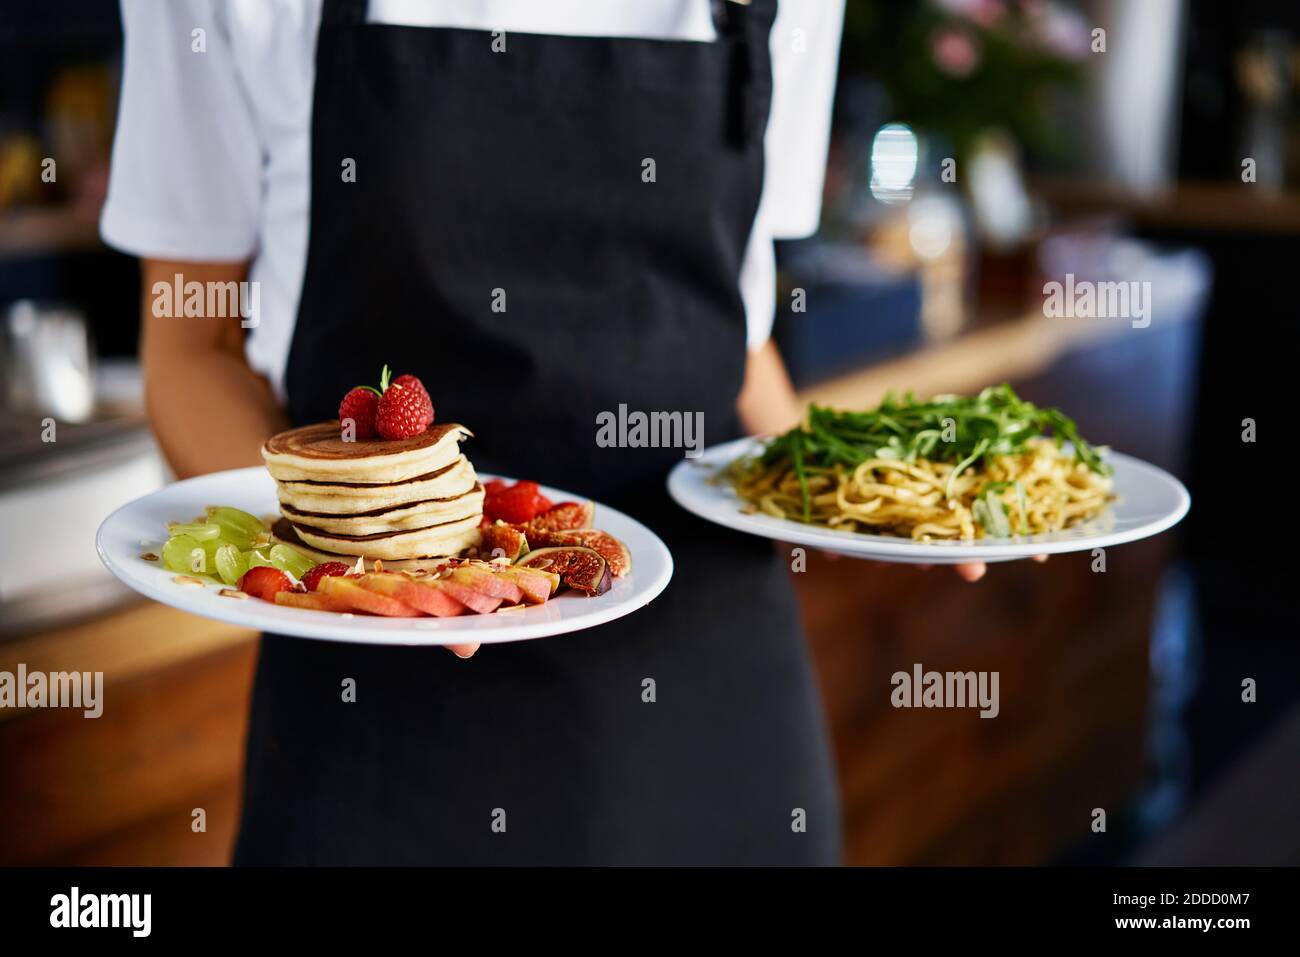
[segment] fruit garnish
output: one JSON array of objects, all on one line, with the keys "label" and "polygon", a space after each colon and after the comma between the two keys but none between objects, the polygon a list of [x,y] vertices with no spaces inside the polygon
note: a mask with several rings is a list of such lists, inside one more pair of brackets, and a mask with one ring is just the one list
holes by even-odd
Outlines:
[{"label": "fruit garnish", "polygon": [[498,598],[513,604],[521,602],[523,597],[522,591],[515,582],[484,567],[467,565],[453,569],[447,580],[465,585],[490,598]]},{"label": "fruit garnish", "polygon": [[615,537],[602,530],[587,528],[583,529],[556,531],[534,531],[530,529],[527,533],[529,543],[534,547],[573,546],[581,546],[595,550],[608,562],[611,574],[615,577],[622,577],[631,570],[631,555],[625,544]]},{"label": "fruit garnish", "polygon": [[249,595],[273,603],[277,592],[292,590],[292,582],[284,572],[276,568],[264,566],[260,566],[249,569],[240,580],[239,589]]},{"label": "fruit garnish", "polygon": [[[164,544],[161,553],[162,565],[170,571],[189,574],[208,574],[214,571],[213,564],[209,557],[209,552],[204,543],[188,535],[180,534],[171,536]],[[216,540],[212,539],[213,547],[215,553]]]},{"label": "fruit garnish", "polygon": [[357,439],[370,439],[376,437],[376,415],[381,393],[371,386],[359,386],[350,390],[344,397],[339,407],[338,416],[342,428],[346,429],[350,420],[353,425],[353,436]]},{"label": "fruit garnish", "polygon": [[589,500],[585,502],[564,502],[549,508],[529,521],[528,528],[524,529],[526,533],[534,530],[551,531],[592,528],[595,524],[594,503]]},{"label": "fruit garnish", "polygon": [[453,617],[466,612],[466,605],[452,597],[446,590],[436,587],[432,583],[393,573],[376,573],[363,576],[357,581],[363,588],[394,599],[430,615],[438,617]]},{"label": "fruit garnish", "polygon": [[561,546],[531,550],[515,567],[537,568],[559,575],[565,584],[590,596],[604,594],[611,586],[611,576],[608,562],[595,550],[580,546]]},{"label": "fruit garnish", "polygon": [[309,593],[317,591],[320,579],[326,577],[347,575],[351,570],[350,566],[341,562],[326,562],[316,566],[308,571],[300,580]]},{"label": "fruit garnish", "polygon": [[394,440],[412,437],[425,431],[433,421],[433,410],[431,401],[422,383],[415,376],[407,375],[400,376],[395,380],[388,382],[389,370],[385,365],[381,378],[381,393],[376,412],[376,430],[383,439]]},{"label": "fruit garnish", "polygon": [[422,382],[412,374],[404,374],[393,380],[393,385],[414,391],[422,412],[422,417],[425,421],[425,430],[434,422],[434,410],[431,399]]},{"label": "fruit garnish", "polygon": [[183,535],[199,541],[207,541],[219,538],[221,534],[221,527],[214,523],[173,523],[169,526],[169,530],[173,536]]},{"label": "fruit garnish", "polygon": [[515,583],[520,589],[526,601],[533,604],[542,604],[559,589],[560,577],[554,573],[535,568],[527,568],[517,565],[502,567],[497,573]]},{"label": "fruit garnish", "polygon": [[275,567],[264,551],[255,549],[242,553],[243,557],[247,560],[249,568],[260,567]]},{"label": "fruit garnish", "polygon": [[225,506],[210,506],[206,511],[207,522],[216,525],[220,530],[220,539],[235,545],[242,550],[250,549],[266,531],[266,527],[259,518],[236,508]]},{"label": "fruit garnish", "polygon": [[242,578],[249,568],[248,557],[233,544],[224,542],[216,551],[214,559],[217,574],[226,585],[236,585]]},{"label": "fruit garnish", "polygon": [[473,611],[479,614],[489,614],[502,604],[503,598],[487,595],[476,588],[459,581],[454,581],[450,576],[429,581],[422,586],[440,589]]},{"label": "fruit garnish", "polygon": [[513,524],[527,523],[540,514],[551,509],[554,505],[542,495],[536,482],[521,480],[510,486],[500,480],[492,480],[485,485],[484,514],[492,520],[498,520]]},{"label": "fruit garnish", "polygon": [[271,564],[296,578],[300,578],[315,566],[316,562],[292,547],[279,542],[270,548],[268,555]]},{"label": "fruit garnish", "polygon": [[312,610],[326,611],[343,613],[352,611],[352,606],[341,600],[327,595],[303,593],[290,591],[280,591],[275,594],[274,600],[277,605],[302,608]]},{"label": "fruit garnish", "polygon": [[490,524],[482,529],[479,547],[479,555],[486,560],[501,558],[514,562],[527,552],[529,545],[524,533],[514,526],[505,524]]},{"label": "fruit garnish", "polygon": [[347,604],[352,610],[390,617],[417,617],[422,613],[418,609],[397,599],[363,587],[358,580],[347,576],[326,576],[319,581],[317,594],[333,597]]}]

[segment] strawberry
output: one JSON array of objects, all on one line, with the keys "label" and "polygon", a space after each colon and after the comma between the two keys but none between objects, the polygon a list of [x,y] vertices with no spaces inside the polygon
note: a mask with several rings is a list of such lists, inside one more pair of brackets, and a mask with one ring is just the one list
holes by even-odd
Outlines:
[{"label": "strawberry", "polygon": [[426,390],[417,378],[408,375],[400,376],[397,380],[389,382],[389,368],[385,365],[381,378],[382,395],[379,400],[376,416],[376,427],[381,437],[392,440],[412,437],[425,431],[432,422],[432,405]]},{"label": "strawberry", "polygon": [[314,566],[300,579],[308,592],[316,592],[321,577],[329,577],[342,576],[348,574],[351,570],[351,566],[341,562],[328,562]]},{"label": "strawberry", "polygon": [[339,407],[338,416],[343,427],[350,418],[354,424],[354,434],[356,439],[370,439],[378,435],[375,424],[380,395],[377,389],[367,386],[358,386],[347,392]]},{"label": "strawberry", "polygon": [[292,582],[284,572],[271,566],[257,566],[248,570],[240,580],[239,589],[248,595],[274,603],[276,592],[292,590]]},{"label": "strawberry", "polygon": [[512,524],[528,522],[536,516],[552,507],[552,503],[541,494],[537,483],[529,481],[520,481],[509,487],[497,479],[485,485],[484,514],[494,520],[500,520]]}]

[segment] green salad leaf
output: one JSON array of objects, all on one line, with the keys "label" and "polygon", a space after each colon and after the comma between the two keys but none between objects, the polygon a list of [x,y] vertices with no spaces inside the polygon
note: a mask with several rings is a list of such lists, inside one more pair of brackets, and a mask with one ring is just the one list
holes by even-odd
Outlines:
[{"label": "green salad leaf", "polygon": [[[970,468],[998,456],[1023,454],[1030,440],[1050,436],[1059,448],[1069,441],[1076,459],[1097,474],[1110,475],[1111,469],[1093,446],[1081,437],[1073,420],[1057,409],[1039,407],[1018,397],[1008,383],[984,389],[974,397],[942,395],[921,403],[910,391],[897,400],[891,392],[876,410],[852,412],[811,405],[805,423],[767,441],[756,461],[765,468],[787,461],[802,485],[804,520],[810,516],[811,498],[806,480],[810,470],[831,469],[838,465],[851,469],[871,458],[892,458],[908,462],[922,459],[956,463],[948,483]],[[989,495],[980,511],[998,529],[1006,528],[1007,518],[999,502],[995,509]]]}]

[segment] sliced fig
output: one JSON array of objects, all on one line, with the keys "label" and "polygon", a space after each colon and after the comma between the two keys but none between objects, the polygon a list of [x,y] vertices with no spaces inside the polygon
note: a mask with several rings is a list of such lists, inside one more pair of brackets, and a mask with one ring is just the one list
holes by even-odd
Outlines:
[{"label": "sliced fig", "polygon": [[593,549],[603,556],[609,564],[611,573],[615,577],[621,577],[630,572],[632,563],[630,552],[619,539],[602,530],[590,528],[574,529],[575,530],[529,532],[529,541],[533,547],[581,546]]},{"label": "sliced fig", "polygon": [[555,505],[521,526],[526,533],[534,531],[552,531],[589,528],[593,526],[595,509],[593,502],[589,500],[585,502],[566,502]]},{"label": "sliced fig", "polygon": [[580,546],[558,546],[531,550],[517,565],[517,567],[536,568],[558,574],[565,585],[591,596],[603,594],[611,588],[611,576],[608,562],[595,550]]},{"label": "sliced fig", "polygon": [[499,523],[482,528],[478,553],[486,560],[503,557],[514,563],[528,551],[529,544],[521,527]]}]

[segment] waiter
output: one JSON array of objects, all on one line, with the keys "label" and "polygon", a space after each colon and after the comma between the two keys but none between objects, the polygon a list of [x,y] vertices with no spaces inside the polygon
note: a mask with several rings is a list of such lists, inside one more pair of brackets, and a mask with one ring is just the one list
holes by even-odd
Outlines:
[{"label": "waiter", "polygon": [[[256,463],[263,439],[285,427],[335,417],[340,397],[388,364],[425,382],[441,421],[463,421],[476,435],[467,451],[479,468],[556,485],[626,510],[662,535],[676,560],[673,583],[652,605],[620,621],[573,635],[484,648],[466,662],[437,648],[376,647],[265,636],[254,688],[237,864],[820,864],[838,860],[839,819],[827,737],[787,572],[771,544],[709,525],[671,506],[663,482],[682,449],[602,448],[594,442],[598,414],[620,408],[703,414],[706,444],[790,425],[794,398],[768,333],[774,305],[772,238],[815,229],[842,10],[837,2],[790,1],[773,31],[776,1],[399,2],[395,0],[290,0],[261,4],[124,1],[127,42],[123,91],[103,233],[109,243],[143,257],[146,299],[142,352],[150,418],[178,476]],[[182,272],[186,281],[256,281],[261,307],[249,330],[235,319],[158,319],[147,306],[151,284]],[[342,701],[342,681],[355,680],[355,702]]]}]

